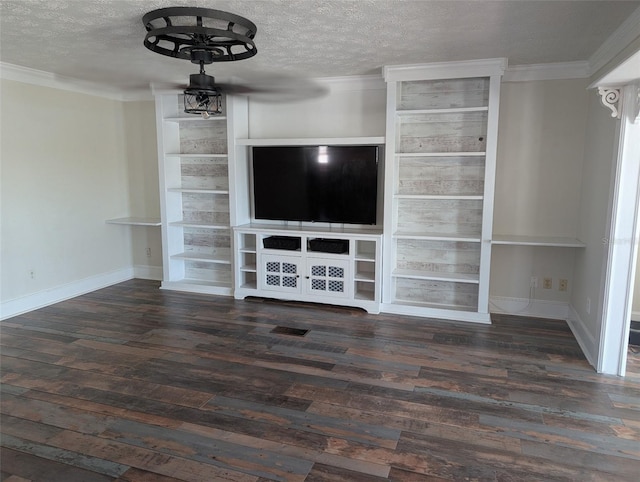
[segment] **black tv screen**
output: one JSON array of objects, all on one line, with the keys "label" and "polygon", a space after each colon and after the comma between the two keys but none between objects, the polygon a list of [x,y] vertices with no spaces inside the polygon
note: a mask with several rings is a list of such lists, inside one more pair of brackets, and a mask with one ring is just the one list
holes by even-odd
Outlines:
[{"label": "black tv screen", "polygon": [[254,215],[256,219],[361,224],[376,224],[378,146],[254,146],[253,154]]}]

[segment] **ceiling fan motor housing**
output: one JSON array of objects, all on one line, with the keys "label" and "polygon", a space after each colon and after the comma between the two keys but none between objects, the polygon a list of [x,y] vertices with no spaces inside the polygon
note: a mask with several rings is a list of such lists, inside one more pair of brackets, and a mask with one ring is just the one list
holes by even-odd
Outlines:
[{"label": "ceiling fan motor housing", "polygon": [[196,74],[190,74],[190,80],[189,85],[185,91],[191,91],[196,92],[196,91],[208,93],[217,93],[218,91],[215,86],[215,80],[213,76],[208,75],[204,73],[200,73]]}]

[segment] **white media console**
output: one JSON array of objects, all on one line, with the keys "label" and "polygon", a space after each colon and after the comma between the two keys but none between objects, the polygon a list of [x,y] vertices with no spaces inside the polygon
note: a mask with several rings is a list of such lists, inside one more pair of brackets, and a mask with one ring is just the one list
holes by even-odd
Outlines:
[{"label": "white media console", "polygon": [[248,224],[234,228],[235,276],[234,296],[238,299],[253,296],[301,301],[327,303],[362,308],[371,313],[380,313],[381,281],[382,232],[373,230],[306,228],[261,224]]}]

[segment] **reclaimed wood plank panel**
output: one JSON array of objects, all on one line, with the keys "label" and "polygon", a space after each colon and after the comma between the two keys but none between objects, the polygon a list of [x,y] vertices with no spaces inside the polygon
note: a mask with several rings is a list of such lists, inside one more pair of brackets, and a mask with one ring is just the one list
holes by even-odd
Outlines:
[{"label": "reclaimed wood plank panel", "polygon": [[448,108],[481,107],[488,105],[489,89],[489,78],[469,78],[467,79],[443,79],[433,80],[403,81],[401,85],[400,100],[398,104],[398,109],[444,109]]},{"label": "reclaimed wood plank panel", "polygon": [[398,179],[397,194],[406,195],[484,195],[484,169],[485,161],[484,157],[475,156],[473,157],[407,157],[398,159]]},{"label": "reclaimed wood plank panel", "polygon": [[195,159],[183,159],[181,163],[181,187],[184,189],[199,189],[228,190],[228,160],[225,158],[219,158],[203,159],[197,158]]},{"label": "reclaimed wood plank panel", "polygon": [[211,123],[203,125],[180,125],[180,153],[185,154],[227,154],[227,133],[226,124],[222,123]]}]

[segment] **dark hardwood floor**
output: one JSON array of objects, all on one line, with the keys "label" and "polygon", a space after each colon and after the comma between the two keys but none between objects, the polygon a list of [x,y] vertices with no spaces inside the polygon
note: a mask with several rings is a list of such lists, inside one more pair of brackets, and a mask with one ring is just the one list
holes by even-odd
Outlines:
[{"label": "dark hardwood floor", "polygon": [[374,481],[513,480],[638,481],[640,470],[640,365],[632,352],[630,366],[634,370],[626,379],[596,374],[587,363],[565,322],[495,315],[493,325],[485,326],[388,315],[369,315],[358,310],[266,301],[236,301],[230,298],[160,291],[156,282],[133,280],[1,322],[2,440],[1,481],[270,481]]}]

